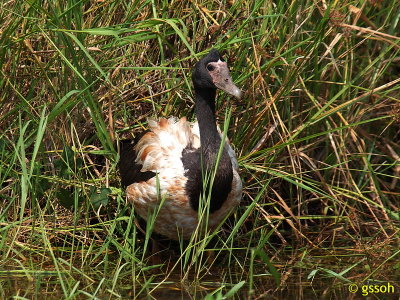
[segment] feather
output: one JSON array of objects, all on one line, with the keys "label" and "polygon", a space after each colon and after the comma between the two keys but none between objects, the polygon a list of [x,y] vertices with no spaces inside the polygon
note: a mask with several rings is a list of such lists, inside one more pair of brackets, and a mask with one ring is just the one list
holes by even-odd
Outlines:
[{"label": "feather", "polygon": [[[198,223],[198,212],[192,209],[186,190],[187,179],[182,161],[182,151],[190,145],[194,150],[200,148],[200,142],[198,122],[190,123],[184,118],[178,120],[172,117],[158,120],[152,119],[148,120],[150,131],[143,136],[134,148],[137,154],[135,162],[142,165],[141,172],[153,172],[157,175],[147,180],[130,184],[127,188],[127,199],[134,204],[135,211],[147,221],[149,212],[154,212],[160,203],[160,196],[166,198],[154,225],[155,231],[171,239],[176,239],[180,236],[187,240],[196,228]],[[230,144],[226,144],[234,167],[234,179],[232,183],[232,190],[219,210],[210,214],[209,227],[214,228],[225,218],[228,213],[240,203],[242,184],[237,169],[237,162]],[[157,189],[157,180],[160,187],[159,195]]]}]

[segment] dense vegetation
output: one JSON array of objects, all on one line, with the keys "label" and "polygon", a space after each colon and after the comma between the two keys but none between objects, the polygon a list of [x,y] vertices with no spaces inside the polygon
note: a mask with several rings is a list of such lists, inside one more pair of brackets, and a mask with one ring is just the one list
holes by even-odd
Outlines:
[{"label": "dense vegetation", "polygon": [[[4,0],[0,3],[0,237],[0,298],[65,298],[170,297],[219,299],[233,297],[285,297],[345,299],[350,284],[392,284],[400,294],[399,234],[400,178],[400,8],[396,0],[294,1],[202,1],[108,0],[26,1]],[[235,83],[246,93],[239,101],[220,93],[218,100],[218,113],[222,129],[225,120],[228,135],[238,155],[244,190],[241,208],[216,233],[188,243],[167,244],[161,253],[161,266],[149,259],[149,233],[138,223],[120,185],[117,168],[118,156],[114,142],[134,135],[145,127],[148,116],[194,116],[190,68],[214,46],[225,54]]]}]

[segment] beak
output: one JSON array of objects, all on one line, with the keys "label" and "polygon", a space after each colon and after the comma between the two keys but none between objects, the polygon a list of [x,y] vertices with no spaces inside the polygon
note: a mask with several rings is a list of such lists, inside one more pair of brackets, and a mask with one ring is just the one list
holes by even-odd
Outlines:
[{"label": "beak", "polygon": [[234,96],[238,99],[240,99],[242,95],[242,93],[240,89],[234,84],[231,77],[230,76],[229,70],[226,62],[223,62],[219,60],[218,62],[212,62],[208,64],[211,65],[215,68],[211,71],[209,71],[211,77],[216,87]]}]

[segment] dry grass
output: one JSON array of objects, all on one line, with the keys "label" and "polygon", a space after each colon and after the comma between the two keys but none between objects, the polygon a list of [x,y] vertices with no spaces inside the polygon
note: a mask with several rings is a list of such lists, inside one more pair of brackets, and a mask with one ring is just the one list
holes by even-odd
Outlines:
[{"label": "dry grass", "polygon": [[[0,279],[0,298],[92,298],[139,297],[178,290],[182,297],[221,299],[225,297],[261,297],[350,298],[347,284],[393,284],[400,292],[399,280],[400,118],[400,38],[398,33],[400,12],[397,1],[296,1],[289,4],[284,1],[205,1],[201,2],[131,1],[10,1],[0,3],[0,162]],[[226,109],[232,108],[228,134],[237,152],[245,189],[241,207],[216,236],[214,244],[195,243],[172,245],[162,253],[164,266],[152,266],[144,254],[149,236],[142,233],[120,187],[116,165],[118,157],[113,145],[115,139],[130,137],[146,127],[146,117],[172,115],[194,117],[190,67],[212,47],[217,47],[224,52],[236,83],[246,92],[240,103],[219,96],[218,115],[222,125]],[[204,256],[206,247],[214,249],[215,258],[211,263]]]}]

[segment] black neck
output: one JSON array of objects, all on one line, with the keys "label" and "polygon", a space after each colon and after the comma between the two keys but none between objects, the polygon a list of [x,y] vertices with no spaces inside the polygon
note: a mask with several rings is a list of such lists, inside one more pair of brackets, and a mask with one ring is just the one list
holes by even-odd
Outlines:
[{"label": "black neck", "polygon": [[[204,191],[203,178],[203,171],[213,172],[221,143],[221,138],[217,130],[215,114],[215,103],[216,89],[195,89],[196,103],[195,110],[199,126],[201,147],[200,148],[200,157],[198,152],[189,151],[182,154],[182,161],[186,171],[186,175],[188,179],[186,186],[187,192],[189,196],[191,207],[196,211],[198,211],[200,195],[204,192],[204,195],[208,195],[208,191],[211,186],[207,186]],[[211,191],[210,212],[211,213],[219,209],[223,204],[232,188],[233,173],[231,160],[226,149],[224,147],[218,165]]]},{"label": "black neck", "polygon": [[220,136],[217,130],[215,114],[215,105],[216,89],[200,89],[195,91],[196,103],[195,110],[199,126],[201,147],[202,154],[205,161],[206,167],[212,167],[215,162],[215,159],[218,152],[220,146],[221,140]]}]

